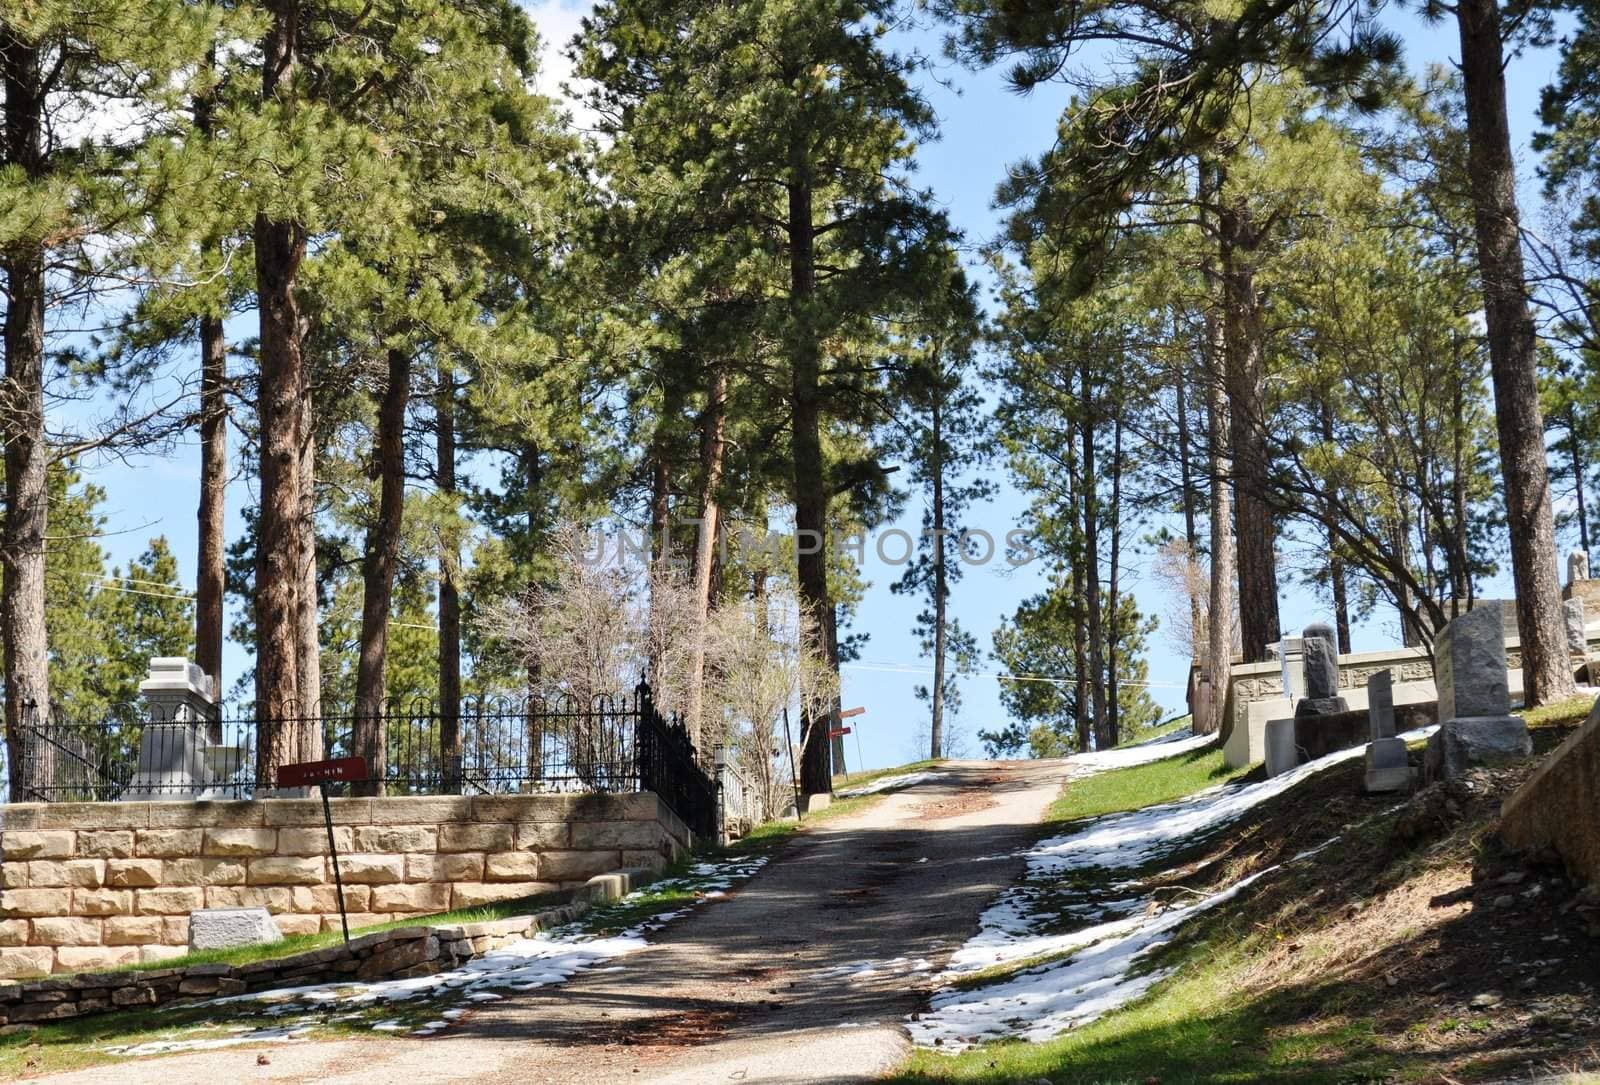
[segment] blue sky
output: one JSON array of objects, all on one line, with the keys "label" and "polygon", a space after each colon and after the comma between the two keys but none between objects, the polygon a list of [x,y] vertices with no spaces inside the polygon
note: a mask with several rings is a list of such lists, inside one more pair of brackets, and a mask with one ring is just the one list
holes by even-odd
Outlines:
[{"label": "blue sky", "polygon": [[[919,150],[919,176],[974,247],[995,235],[999,220],[991,199],[1009,164],[1047,148],[1067,91],[1049,86],[1026,98],[1011,94],[996,71],[971,73],[942,64],[922,82],[940,120],[941,138]],[[911,628],[919,603],[888,592],[897,571],[869,562],[864,573],[872,582],[854,628],[871,634],[861,664],[845,670],[845,703],[866,708],[846,746],[851,767],[878,767],[910,760],[925,707],[912,696],[913,686],[929,681]],[[89,466],[94,480],[108,491],[106,548],[119,563],[138,553],[151,535],[166,534],[178,558],[185,587],[193,590],[199,449],[193,441],[177,445],[169,454]],[[970,571],[955,591],[953,613],[987,651],[990,631],[1026,597],[1041,589],[1043,563],[1013,571],[997,563]],[[1515,60],[1508,71],[1513,132],[1522,150],[1522,202],[1526,215],[1534,204],[1533,157],[1525,146],[1535,126],[1538,95],[1553,70],[1554,56],[1536,53]],[[1430,26],[1411,13],[1390,8],[1384,20],[1404,36],[1410,66],[1453,62],[1458,51],[1453,21]],[[572,36],[585,5],[556,2],[528,5],[547,41],[546,90],[554,91],[567,68],[554,49]],[[1151,694],[1169,713],[1182,710],[1187,664],[1158,630],[1151,643]],[[967,679],[958,727],[968,735],[1005,722],[995,678]],[[971,521],[997,535],[1022,524],[1026,500],[1005,482],[993,502],[973,512]],[[1287,629],[1329,618],[1313,597],[1289,590],[1280,605]],[[1382,611],[1355,633],[1355,650],[1380,647],[1396,639],[1393,612]],[[1141,573],[1146,555],[1134,556],[1134,590],[1142,611],[1161,613],[1166,602]],[[938,57],[940,32],[923,30],[901,35],[898,44]],[[254,500],[238,482],[229,490],[229,537],[243,531],[239,509]],[[915,534],[920,529],[921,505],[912,500],[896,526]],[[246,663],[240,649],[230,647],[228,685]],[[235,336],[253,335],[253,318],[235,321]],[[1509,583],[1486,584],[1489,595],[1509,595]],[[968,739],[972,754],[982,752],[975,738]],[[986,659],[981,671],[997,669]]]}]

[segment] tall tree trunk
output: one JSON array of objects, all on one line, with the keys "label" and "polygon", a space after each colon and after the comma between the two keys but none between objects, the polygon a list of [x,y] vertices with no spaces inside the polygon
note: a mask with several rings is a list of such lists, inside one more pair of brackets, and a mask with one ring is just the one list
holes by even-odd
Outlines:
[{"label": "tall tree trunk", "polygon": [[1461,48],[1472,193],[1512,562],[1521,650],[1525,705],[1534,706],[1572,695],[1574,684],[1565,640],[1542,417],[1537,388],[1535,330],[1527,302],[1514,163],[1507,117],[1501,15],[1497,0],[1459,0],[1456,6]]},{"label": "tall tree trunk", "polygon": [[324,752],[324,725],[322,721],[318,579],[316,559],[315,488],[316,441],[313,424],[310,381],[301,402],[298,422],[301,434],[299,479],[300,495],[297,525],[299,535],[300,583],[298,606],[297,666],[304,720],[299,730],[300,761],[320,760]]},{"label": "tall tree trunk", "polygon": [[[54,783],[52,748],[24,731],[29,725],[42,726],[49,716],[48,651],[45,618],[45,552],[48,517],[47,469],[49,453],[44,421],[44,361],[46,296],[44,246],[40,240],[23,238],[13,242],[3,253],[7,292],[4,331],[6,385],[0,419],[6,468],[3,541],[0,556],[0,642],[4,650],[5,718],[13,802],[44,798],[37,790]],[[0,63],[4,69],[6,158],[30,181],[41,181],[49,171],[44,148],[44,58],[39,48],[0,21]]]},{"label": "tall tree trunk", "polygon": [[937,397],[932,405],[931,420],[932,529],[934,546],[933,559],[934,670],[931,694],[930,758],[939,760],[943,755],[943,718],[946,659],[947,584],[945,511],[942,416]]},{"label": "tall tree trunk", "polygon": [[[528,562],[535,568],[542,548],[545,519],[543,515],[545,472],[544,454],[538,442],[530,439],[522,449],[522,464],[524,473]],[[528,707],[525,726],[525,739],[529,761],[529,774],[535,781],[543,779],[544,698],[542,660],[535,656],[527,661],[526,672]],[[582,702],[592,708],[596,692],[602,691],[588,690]]]},{"label": "tall tree trunk", "polygon": [[[1324,498],[1324,520],[1328,550],[1328,574],[1333,604],[1338,652],[1345,655],[1351,652],[1351,632],[1344,564],[1338,553],[1335,518],[1336,514],[1333,497],[1329,495]],[[1321,414],[1322,435],[1325,442],[1331,445],[1334,439],[1333,415],[1325,404]]]},{"label": "tall tree trunk", "polygon": [[1106,694],[1102,595],[1100,582],[1099,523],[1100,514],[1095,442],[1097,423],[1091,363],[1086,360],[1080,369],[1080,390],[1083,420],[1080,431],[1083,499],[1085,604],[1087,611],[1092,726],[1097,750],[1106,748]]},{"label": "tall tree trunk", "polygon": [[1566,408],[1565,421],[1568,432],[1570,459],[1574,480],[1576,506],[1580,535],[1580,546],[1586,555],[1590,547],[1584,480],[1586,469],[1578,434],[1578,422],[1574,405],[1569,402]]},{"label": "tall tree trunk", "polygon": [[1244,662],[1264,661],[1267,646],[1281,639],[1275,563],[1276,532],[1267,498],[1269,491],[1269,468],[1265,423],[1265,319],[1250,257],[1261,240],[1246,208],[1225,202],[1219,217],[1227,389],[1232,443],[1240,621]]},{"label": "tall tree trunk", "polygon": [[1089,671],[1087,645],[1087,607],[1084,596],[1084,564],[1082,550],[1084,534],[1082,527],[1083,492],[1076,454],[1077,438],[1069,421],[1068,432],[1064,435],[1066,470],[1067,500],[1071,525],[1070,548],[1074,552],[1067,568],[1067,585],[1071,611],[1073,635],[1074,713],[1074,734],[1078,751],[1087,753],[1091,748],[1091,725],[1089,713]]},{"label": "tall tree trunk", "polygon": [[[461,682],[459,569],[460,555],[453,529],[441,533],[439,557],[438,650],[440,729],[440,741],[444,790],[451,794],[460,794],[462,782],[460,720]],[[453,502],[456,492],[455,388],[453,375],[446,366],[441,366],[440,383],[436,395],[436,481],[439,492]],[[530,758],[537,758],[537,750],[529,750]]]},{"label": "tall tree trunk", "polygon": [[388,350],[386,383],[379,401],[373,470],[379,483],[379,505],[376,519],[366,533],[363,567],[363,605],[356,683],[356,719],[352,746],[366,759],[371,783],[358,789],[356,794],[381,795],[386,763],[386,735],[385,716],[387,644],[394,578],[403,524],[404,490],[404,424],[410,389],[411,357],[405,350]]},{"label": "tall tree trunk", "polygon": [[[1191,458],[1193,443],[1188,412],[1187,391],[1188,377],[1181,366],[1176,375],[1175,387],[1181,498],[1185,527],[1186,560],[1191,570],[1199,557],[1199,542],[1197,524],[1197,498]],[[1204,617],[1196,581],[1186,568],[1186,582],[1189,598],[1190,643],[1192,661],[1199,665],[1203,635],[1201,627]],[[1179,340],[1176,315],[1174,321],[1174,345]]]},{"label": "tall tree trunk", "polygon": [[676,385],[670,382],[663,397],[662,410],[651,441],[651,483],[648,515],[650,538],[650,593],[648,677],[658,704],[665,704],[669,694],[665,687],[664,656],[668,631],[663,594],[669,587],[671,547],[671,468],[672,452],[669,428],[679,414],[682,404],[675,391]]},{"label": "tall tree trunk", "polygon": [[728,377],[726,367],[719,363],[710,372],[706,408],[701,420],[699,525],[692,567],[694,616],[693,645],[686,703],[686,715],[697,747],[703,744],[706,653],[706,628],[713,605],[712,590],[718,540],[721,532],[719,495],[725,455],[726,402]]},{"label": "tall tree trunk", "polygon": [[[257,214],[253,228],[259,319],[259,389],[257,410],[260,433],[258,552],[255,609],[257,641],[256,676],[257,711],[261,718],[258,771],[265,780],[274,778],[278,767],[297,760],[301,746],[296,719],[303,693],[300,678],[300,596],[302,590],[300,448],[299,414],[307,389],[302,333],[303,321],[296,292],[298,274],[306,252],[306,234],[300,223],[272,219],[265,212]],[[292,78],[297,46],[298,14],[293,4],[278,0],[263,47],[263,101],[274,99]]]},{"label": "tall tree trunk", "polygon": [[[815,232],[813,220],[813,194],[808,181],[794,181],[788,185],[790,284],[791,426],[797,565],[797,589],[809,646],[824,658],[837,674],[838,663],[832,603],[827,582],[825,529],[828,496],[821,439],[821,349],[813,311],[815,287]],[[804,794],[831,793],[832,775],[829,736],[833,711],[818,712],[810,705],[802,717],[803,748],[802,789]]]},{"label": "tall tree trunk", "polygon": [[1234,605],[1232,587],[1234,579],[1233,517],[1229,479],[1232,470],[1228,452],[1229,423],[1223,370],[1225,366],[1222,327],[1214,312],[1209,309],[1206,316],[1207,406],[1207,448],[1210,491],[1209,523],[1210,539],[1210,572],[1206,642],[1203,670],[1211,685],[1210,711],[1206,719],[1193,721],[1196,731],[1213,734],[1225,726],[1232,659]]},{"label": "tall tree trunk", "polygon": [[1112,748],[1120,742],[1120,714],[1118,673],[1119,659],[1118,649],[1121,633],[1119,586],[1121,531],[1122,519],[1120,509],[1121,483],[1124,464],[1122,406],[1119,402],[1114,408],[1118,411],[1114,424],[1111,506],[1111,537],[1109,558],[1108,603],[1109,633],[1107,640],[1107,737]]},{"label": "tall tree trunk", "polygon": [[[223,677],[222,672],[226,544],[224,515],[227,474],[227,346],[222,315],[209,313],[200,319],[199,330],[201,361],[200,410],[200,490],[197,516],[198,538],[195,645],[197,666],[212,679],[214,697],[221,699]],[[209,138],[213,127],[213,102],[209,94],[197,98],[194,111],[197,130]],[[222,738],[220,721],[210,727],[210,741],[220,743]],[[222,256],[220,244],[212,244],[220,264]],[[215,49],[208,54],[208,64],[215,66]]]}]

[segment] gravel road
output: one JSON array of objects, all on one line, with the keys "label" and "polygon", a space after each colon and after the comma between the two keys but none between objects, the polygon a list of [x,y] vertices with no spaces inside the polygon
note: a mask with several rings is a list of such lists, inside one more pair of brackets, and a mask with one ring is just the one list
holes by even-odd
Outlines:
[{"label": "gravel road", "polygon": [[975,930],[980,911],[1023,871],[1015,848],[1034,837],[1036,823],[1069,772],[1065,761],[947,763],[937,777],[883,798],[869,810],[800,833],[773,862],[726,900],[704,905],[659,933],[652,947],[544,990],[513,994],[479,1009],[433,1038],[333,1041],[223,1050],[150,1059],[42,1079],[62,1085],[157,1085],[209,1081],[335,1085],[568,1082],[670,1085],[868,1082],[903,1058],[909,1044],[899,1023],[926,1003],[931,980],[948,954]]}]

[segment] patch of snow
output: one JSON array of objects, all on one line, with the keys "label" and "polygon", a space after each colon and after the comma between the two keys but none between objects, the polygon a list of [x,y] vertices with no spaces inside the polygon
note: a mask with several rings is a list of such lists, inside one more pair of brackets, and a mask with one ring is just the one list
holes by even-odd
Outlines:
[{"label": "patch of snow", "polygon": [[254,1030],[226,1037],[182,1040],[155,1040],[137,1044],[113,1046],[105,1049],[108,1053],[129,1057],[139,1057],[152,1055],[211,1050],[253,1043],[284,1040],[297,1041],[306,1038],[305,1030],[274,1028]]},{"label": "patch of snow", "polygon": [[842,798],[861,796],[908,788],[926,782],[940,778],[942,773],[930,771],[921,771],[883,777],[866,784],[855,787],[836,790],[835,795]]},{"label": "patch of snow", "polygon": [[[1176,848],[1237,819],[1254,807],[1289,790],[1307,778],[1334,765],[1365,756],[1365,744],[1335,752],[1276,777],[1247,785],[1221,785],[1177,801],[1099,818],[1086,828],[1065,836],[1046,839],[1026,853],[1031,873],[1054,873],[1091,868],[1128,868],[1141,866]],[[1436,729],[1430,726],[1397,736],[1407,741],[1424,739]]]},{"label": "patch of snow", "polygon": [[[1114,881],[1079,901],[1063,903],[1053,890],[1062,875],[1088,870],[1124,870],[1140,867],[1229,824],[1252,809],[1327,768],[1365,755],[1363,745],[1334,753],[1265,781],[1244,785],[1221,785],[1177,801],[1097,818],[1079,831],[1044,840],[1024,853],[1029,868],[1024,880],[1003,893],[981,916],[979,931],[953,954],[940,978],[953,979],[993,966],[1040,957],[1067,955],[1023,970],[996,983],[965,991],[947,987],[933,997],[931,1011],[909,1025],[915,1043],[955,1052],[975,1042],[1010,1037],[1043,1040],[1090,1021],[1141,996],[1168,974],[1158,969],[1134,973],[1138,960],[1171,939],[1172,931],[1187,920],[1227,900],[1279,867],[1265,869],[1200,900],[1158,910],[1154,900],[1128,895],[1135,883]],[[1116,917],[1076,930],[1056,934],[1044,929],[1050,921],[1073,913]],[[1099,755],[1088,771],[1105,771],[1105,756],[1138,752],[1139,747]],[[1424,739],[1436,729],[1427,727],[1399,735],[1408,742]],[[1329,841],[1292,857],[1287,863],[1299,862],[1333,843]]]},{"label": "patch of snow", "polygon": [[[253,1012],[270,1017],[294,1011],[358,1008],[444,998],[470,1004],[492,1003],[506,998],[496,990],[526,991],[565,981],[578,972],[647,947],[645,933],[693,910],[682,907],[652,915],[626,930],[606,937],[589,934],[576,924],[513,941],[455,969],[424,976],[369,982],[343,982],[276,989],[209,1000],[207,1006],[261,1007]],[[759,871],[766,861],[765,856],[697,863],[686,876],[659,881],[622,897],[620,905],[636,904],[665,889],[726,889]],[[292,1035],[281,1027],[244,1033],[222,1040],[164,1041],[160,1043],[201,1045],[150,1049],[106,1049],[117,1054],[149,1054],[269,1040]],[[413,1030],[414,1035],[428,1035],[457,1023],[467,1011],[459,1007],[438,1013],[437,1018]],[[388,1018],[371,1025],[376,1032],[398,1032],[408,1030],[400,1018]],[[349,1019],[352,1015],[344,1012],[334,1019]]]},{"label": "patch of snow", "polygon": [[1067,959],[1027,969],[1000,982],[971,990],[947,990],[935,995],[929,1011],[907,1025],[915,1043],[955,1052],[980,1041],[1016,1037],[1038,1042],[1090,1021],[1135,999],[1171,973],[1167,970],[1132,971],[1140,958],[1170,941],[1174,930],[1188,920],[1228,900],[1278,867],[1269,867],[1197,902],[1175,906],[1156,916],[1116,921],[1082,932],[1093,945]]}]

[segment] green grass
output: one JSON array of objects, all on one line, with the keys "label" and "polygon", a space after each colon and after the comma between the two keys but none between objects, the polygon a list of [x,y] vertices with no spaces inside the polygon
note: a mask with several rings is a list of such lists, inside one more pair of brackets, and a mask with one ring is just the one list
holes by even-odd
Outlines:
[{"label": "green grass", "polygon": [[1149,728],[1137,732],[1114,747],[1120,749],[1138,745],[1189,727],[1192,721],[1192,715],[1186,714],[1178,716]]},{"label": "green grass", "polygon": [[1211,786],[1236,780],[1250,773],[1251,768],[1235,769],[1226,766],[1221,748],[1207,748],[1145,764],[1107,771],[1069,782],[1063,793],[1051,806],[1046,816],[1048,821],[1059,822],[1136,809],[1181,798]]},{"label": "green grass", "polygon": [[1522,715],[1530,728],[1553,727],[1576,727],[1584,722],[1595,703],[1595,697],[1588,695],[1579,695],[1568,700],[1525,710],[1518,710],[1518,714]]},{"label": "green grass", "polygon": [[[1288,1037],[1267,1038],[1269,1018],[1261,1006],[1238,995],[1235,979],[1246,958],[1240,946],[1214,943],[1191,947],[1179,975],[1160,984],[1151,996],[1100,1020],[1041,1043],[1009,1042],[988,1045],[954,1056],[922,1050],[887,1081],[896,1083],[977,1082],[1000,1085],[1039,1080],[1104,1085],[1158,1080],[1164,1085],[1210,1082],[1314,1082],[1339,1083],[1383,1080],[1379,1072],[1393,1060],[1376,1046],[1370,1022],[1342,1022]],[[1330,1049],[1340,1052],[1336,1061],[1326,1058]]]},{"label": "green grass", "polygon": [[[240,965],[281,958],[330,946],[342,941],[342,931],[335,930],[312,934],[287,936],[278,942],[265,945],[242,946],[229,949],[196,951],[177,958],[125,965],[108,971],[150,971],[212,963]],[[567,893],[551,893],[415,918],[390,921],[351,929],[351,938],[388,930],[425,925],[456,925],[497,920],[519,916],[568,903],[571,895]]]}]

